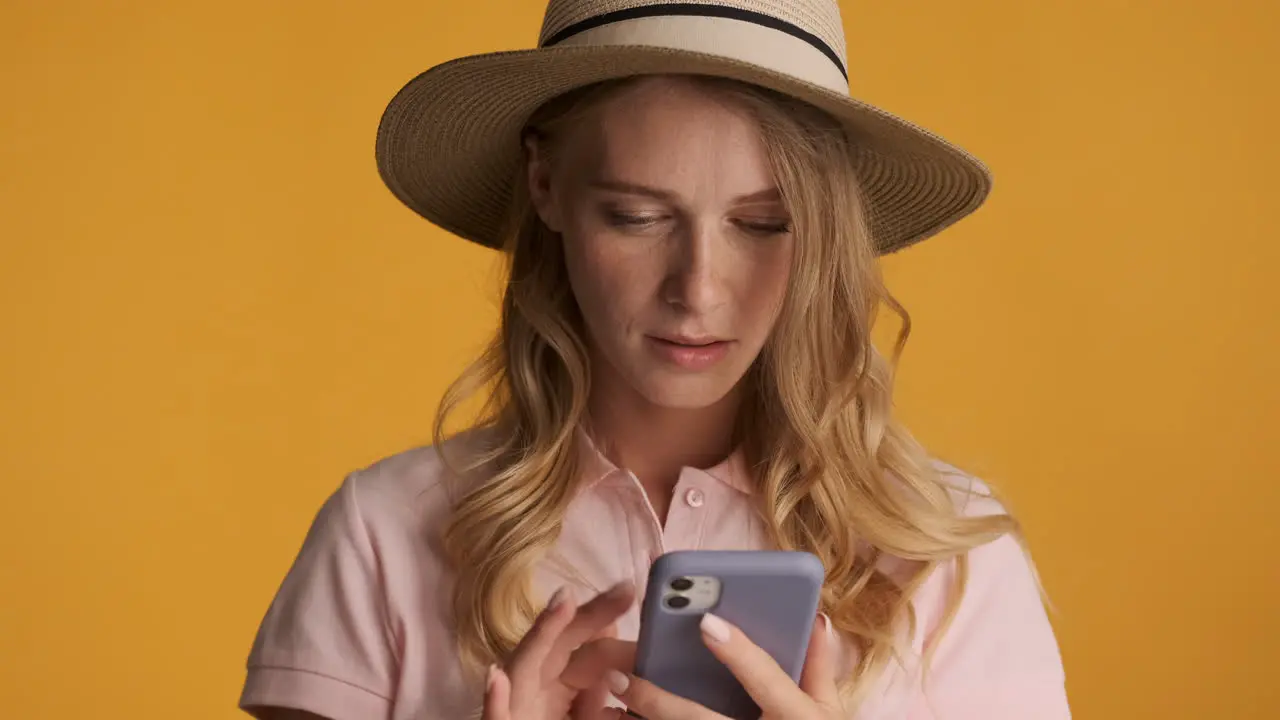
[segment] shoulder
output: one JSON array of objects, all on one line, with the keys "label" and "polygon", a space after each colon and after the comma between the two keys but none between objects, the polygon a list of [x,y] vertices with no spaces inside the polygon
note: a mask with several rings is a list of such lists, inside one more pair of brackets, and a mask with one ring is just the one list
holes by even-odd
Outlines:
[{"label": "shoulder", "polygon": [[488,447],[491,431],[477,428],[451,437],[438,446],[430,445],[411,448],[382,458],[350,474],[336,494],[342,496],[348,508],[356,513],[369,530],[381,529],[388,523],[419,525],[441,519],[449,512],[458,493],[472,478],[463,474],[475,458]]},{"label": "shoulder", "polygon": [[[969,564],[966,594],[980,594],[985,586],[1001,586],[1012,580],[1029,587],[1035,587],[1034,570],[1022,536],[1017,532],[1005,532],[985,543],[974,547],[965,554]],[[997,491],[985,481],[953,465],[935,460],[933,464],[942,482],[950,493],[958,515],[963,518],[975,520],[1009,514],[1009,510]],[[934,579],[945,583],[955,572],[955,562],[949,562],[940,566]]]},{"label": "shoulder", "polygon": [[[1005,532],[955,557],[938,563],[921,583],[917,574],[926,566],[923,560],[910,560],[890,554],[882,555],[876,566],[901,585],[915,584],[913,603],[916,612],[924,625],[932,621],[941,621],[950,600],[961,558],[965,560],[965,596],[981,596],[984,586],[1001,585],[1008,576],[1035,576],[1019,535]],[[959,522],[948,523],[949,529],[958,532],[967,524],[970,528],[982,524],[982,519],[1009,514],[1005,505],[991,485],[967,471],[948,463],[935,459],[930,462],[937,480],[944,488],[953,508],[954,516]]]},{"label": "shoulder", "polygon": [[[983,597],[992,590],[1007,585],[1011,580],[1031,588],[1036,587],[1034,570],[1019,534],[1005,531],[951,559],[939,562],[921,583],[917,575],[925,565],[922,560],[909,560],[890,555],[881,556],[878,567],[901,585],[916,582],[912,603],[922,626],[926,627],[943,620],[951,600],[962,558],[965,566],[964,601],[968,607],[983,602]],[[939,460],[933,460],[931,466],[948,495],[958,522],[949,524],[954,531],[968,524],[967,532],[981,524],[982,519],[1009,514],[1005,504],[987,482],[956,466]],[[1019,595],[1028,596],[1024,587],[1019,589]]]},{"label": "shoulder", "polygon": [[977,477],[951,464],[935,459],[932,463],[933,468],[950,494],[959,514],[968,517],[978,517],[1003,514],[1007,511],[991,486]]},{"label": "shoulder", "polygon": [[438,675],[416,692],[434,691],[440,699],[457,689],[450,685],[451,650],[441,638],[449,637],[447,589],[451,575],[433,539],[451,512],[450,489],[458,486],[455,470],[465,468],[469,457],[484,446],[483,433],[472,432],[454,437],[438,446],[414,448],[383,458],[349,475],[320,508],[297,555],[266,612],[252,648],[240,706],[255,710],[273,707],[307,710],[335,718],[386,717],[393,702],[404,699],[398,679],[406,656],[430,662]]},{"label": "shoulder", "polygon": [[[1046,609],[1038,575],[1023,537],[1018,532],[1007,532],[966,552],[967,572],[957,604],[953,605],[959,565],[954,561],[941,564],[914,595],[913,602],[920,621],[914,642],[917,653],[933,646],[931,699],[941,708],[973,708],[973,717],[995,718],[1018,717],[1069,718],[1064,686],[1064,675],[1056,638]],[[1005,506],[987,484],[951,465],[938,464],[943,479],[954,492],[959,512],[968,518],[1005,514]]]},{"label": "shoulder", "polygon": [[444,558],[437,540],[455,505],[453,500],[474,474],[463,475],[470,459],[484,447],[484,432],[474,431],[452,437],[438,446],[422,446],[394,453],[346,475],[342,483],[332,491],[317,511],[296,558],[284,582],[285,590],[327,583],[330,574],[345,577],[344,588],[366,585],[386,592],[428,576],[434,581],[445,573]]}]

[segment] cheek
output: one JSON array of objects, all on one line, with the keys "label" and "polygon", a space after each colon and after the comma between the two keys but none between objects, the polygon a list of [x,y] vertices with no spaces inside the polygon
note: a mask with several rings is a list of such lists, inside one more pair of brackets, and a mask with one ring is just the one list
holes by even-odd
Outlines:
[{"label": "cheek", "polygon": [[766,333],[770,330],[782,307],[789,285],[792,256],[792,241],[788,238],[776,247],[770,248],[756,259],[746,287],[746,296],[743,300],[743,305],[751,309],[752,322],[758,325]]},{"label": "cheek", "polygon": [[585,320],[593,332],[616,331],[618,325],[626,325],[633,309],[637,278],[630,260],[607,242],[588,236],[576,238],[566,243],[566,261],[571,287]]},{"label": "cheek", "polygon": [[588,310],[597,305],[602,298],[603,288],[607,287],[608,281],[607,277],[610,273],[610,265],[594,255],[588,253],[577,243],[568,243],[566,247],[566,263],[570,284],[575,297],[582,308]]}]

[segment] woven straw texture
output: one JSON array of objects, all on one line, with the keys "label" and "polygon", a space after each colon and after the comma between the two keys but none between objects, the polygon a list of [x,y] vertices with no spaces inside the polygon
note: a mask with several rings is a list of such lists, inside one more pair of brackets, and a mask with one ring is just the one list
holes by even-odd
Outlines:
[{"label": "woven straw texture", "polygon": [[[687,0],[685,4],[733,7],[779,18],[816,35],[837,52],[843,64],[847,65],[847,52],[839,7],[837,2],[825,2],[781,0],[776,2],[767,2],[760,0]],[[552,0],[548,5],[538,42],[539,46],[562,29],[592,17],[625,9],[665,4],[665,0]]]},{"label": "woven straw texture", "polygon": [[[686,73],[724,77],[749,82],[797,97],[842,120],[857,147],[855,166],[867,197],[872,231],[882,255],[932,236],[975,210],[987,196],[992,181],[985,167],[966,152],[929,132],[870,105],[800,79],[752,64],[715,55],[667,48],[575,46],[492,53],[453,60],[430,69],[409,82],[388,105],[377,133],[376,154],[379,170],[388,187],[406,205],[435,224],[462,237],[490,247],[501,246],[513,184],[521,168],[520,132],[529,115],[544,102],[573,88],[600,81],[640,74]],[[732,5],[782,17],[824,37],[834,35],[844,49],[836,3],[816,0],[771,3],[739,0]],[[636,4],[606,0],[555,0],[548,9],[544,34],[584,17]]]}]

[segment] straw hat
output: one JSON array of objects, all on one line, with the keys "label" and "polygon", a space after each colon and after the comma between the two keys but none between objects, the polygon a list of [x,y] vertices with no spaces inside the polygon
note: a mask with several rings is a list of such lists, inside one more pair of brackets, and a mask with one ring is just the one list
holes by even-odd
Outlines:
[{"label": "straw hat", "polygon": [[931,236],[975,210],[987,196],[992,181],[986,168],[968,153],[928,131],[850,96],[843,25],[836,0],[700,0],[675,4],[647,0],[549,0],[537,49],[489,53],[456,59],[431,68],[406,84],[390,102],[377,129],[376,156],[379,172],[391,191],[407,206],[440,227],[484,246],[501,247],[511,191],[522,162],[521,131],[529,116],[542,104],[565,92],[595,82],[641,74],[695,74],[737,79],[782,92],[822,109],[845,124],[856,147],[855,165],[868,199],[873,233],[882,254],[895,251]]}]

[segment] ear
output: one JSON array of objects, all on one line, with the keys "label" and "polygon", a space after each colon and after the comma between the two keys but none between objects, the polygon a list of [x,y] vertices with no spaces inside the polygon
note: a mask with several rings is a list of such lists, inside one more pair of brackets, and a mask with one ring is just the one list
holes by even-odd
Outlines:
[{"label": "ear", "polygon": [[554,232],[561,232],[563,222],[560,208],[555,195],[552,190],[552,176],[550,164],[546,156],[545,143],[535,130],[526,133],[523,139],[527,166],[527,179],[532,205],[544,224]]}]

